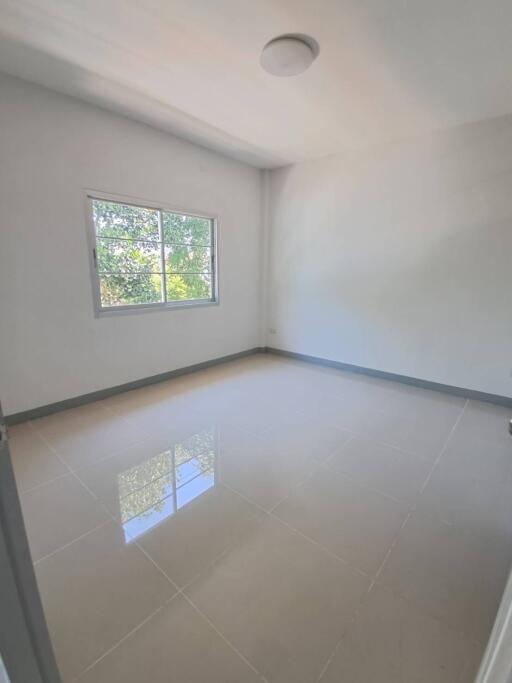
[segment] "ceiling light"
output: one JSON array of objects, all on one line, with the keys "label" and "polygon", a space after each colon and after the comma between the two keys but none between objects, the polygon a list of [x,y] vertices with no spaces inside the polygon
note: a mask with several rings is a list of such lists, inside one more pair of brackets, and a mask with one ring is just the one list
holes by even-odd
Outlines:
[{"label": "ceiling light", "polygon": [[281,77],[298,75],[306,71],[316,58],[319,52],[319,47],[317,42],[308,36],[297,34],[287,34],[275,38],[266,44],[262,51],[260,58],[260,65],[270,74]]}]

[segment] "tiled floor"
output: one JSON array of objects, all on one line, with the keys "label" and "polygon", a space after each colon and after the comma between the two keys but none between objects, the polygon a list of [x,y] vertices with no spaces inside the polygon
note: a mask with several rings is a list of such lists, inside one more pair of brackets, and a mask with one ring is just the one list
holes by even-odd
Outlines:
[{"label": "tiled floor", "polygon": [[205,683],[341,683],[472,683],[512,562],[512,441],[507,434],[508,410],[499,407],[266,355],[258,355],[11,428],[12,454],[39,585],[63,680],[90,683]]}]

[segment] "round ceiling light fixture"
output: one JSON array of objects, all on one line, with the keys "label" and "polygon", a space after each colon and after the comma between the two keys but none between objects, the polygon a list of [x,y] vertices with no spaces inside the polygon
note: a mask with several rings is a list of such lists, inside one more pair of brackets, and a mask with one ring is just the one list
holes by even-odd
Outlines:
[{"label": "round ceiling light fixture", "polygon": [[263,49],[260,58],[260,65],[270,74],[281,77],[285,77],[297,75],[304,72],[308,69],[319,54],[319,45],[315,40],[308,36],[300,34],[286,34],[277,37],[268,42]]}]

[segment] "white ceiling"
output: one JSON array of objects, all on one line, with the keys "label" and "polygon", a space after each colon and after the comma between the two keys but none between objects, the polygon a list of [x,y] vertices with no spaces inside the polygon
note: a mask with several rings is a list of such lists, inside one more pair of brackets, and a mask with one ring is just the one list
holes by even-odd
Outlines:
[{"label": "white ceiling", "polygon": [[[512,0],[0,0],[0,69],[131,116],[261,167],[271,167],[429,132],[437,129],[512,112]],[[306,33],[320,43],[320,56],[305,74],[283,80],[262,71],[258,61],[261,49],[268,40],[282,33]]]}]

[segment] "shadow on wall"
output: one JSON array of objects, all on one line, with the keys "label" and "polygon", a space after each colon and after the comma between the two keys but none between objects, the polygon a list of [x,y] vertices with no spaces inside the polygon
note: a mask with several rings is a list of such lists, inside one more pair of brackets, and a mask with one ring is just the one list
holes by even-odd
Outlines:
[{"label": "shadow on wall", "polygon": [[491,8],[475,0],[466,1],[463,14],[459,2],[434,0],[401,3],[399,13],[393,3],[352,3],[349,23],[350,31],[345,32],[344,41],[354,40],[350,47],[351,60],[364,76],[362,89],[368,101],[367,105],[372,105],[372,93],[378,93],[381,103],[386,102],[387,108],[374,108],[375,127],[393,127],[393,122],[381,121],[387,111],[396,113],[395,131],[403,137],[409,135],[409,131],[440,129],[511,112],[512,84],[508,76],[508,60],[504,58],[504,48],[508,43],[508,27],[512,18],[512,8],[510,4],[498,2]]},{"label": "shadow on wall", "polygon": [[512,394],[508,341],[512,335],[512,320],[508,313],[512,276],[509,257],[512,250],[512,116],[492,121],[469,125],[404,144],[387,145],[354,155],[334,156],[272,172],[272,293],[269,326],[279,330],[270,345],[331,359],[503,395]]}]

